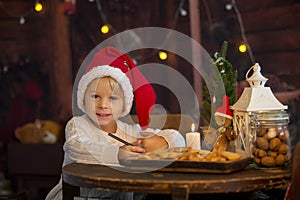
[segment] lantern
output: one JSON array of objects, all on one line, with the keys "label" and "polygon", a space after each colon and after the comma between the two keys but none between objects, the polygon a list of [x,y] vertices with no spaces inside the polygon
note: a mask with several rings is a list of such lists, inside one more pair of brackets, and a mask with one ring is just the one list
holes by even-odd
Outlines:
[{"label": "lantern", "polygon": [[[255,136],[255,130],[252,130],[256,127],[251,126],[251,120],[253,120],[253,116],[260,113],[271,113],[275,111],[284,111],[287,107],[279,102],[274,95],[269,87],[265,87],[265,84],[268,79],[264,77],[261,73],[261,68],[257,62],[256,64],[249,69],[246,75],[246,79],[250,86],[251,87],[245,87],[240,97],[235,104],[231,106],[232,111],[234,116],[233,123],[234,129],[238,135],[237,142],[237,148],[245,151],[250,157],[251,153],[252,142]],[[253,70],[252,76],[248,78],[249,72]]]}]

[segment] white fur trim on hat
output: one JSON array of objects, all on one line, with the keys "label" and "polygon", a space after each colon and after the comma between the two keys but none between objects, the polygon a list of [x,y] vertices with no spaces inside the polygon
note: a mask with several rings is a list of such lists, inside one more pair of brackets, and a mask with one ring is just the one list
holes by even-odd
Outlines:
[{"label": "white fur trim on hat", "polygon": [[232,119],[232,116],[219,112],[217,112],[216,111],[215,116],[220,116],[225,118]]},{"label": "white fur trim on hat", "polygon": [[84,98],[87,87],[94,79],[103,77],[108,76],[109,76],[115,79],[121,86],[123,90],[125,98],[125,101],[124,110],[120,117],[122,117],[126,115],[130,112],[132,106],[134,94],[133,93],[133,89],[129,79],[119,68],[112,67],[108,65],[101,65],[103,66],[99,66],[95,67],[85,74],[84,74],[79,82],[78,86],[77,95],[77,104],[80,109],[85,113]]}]

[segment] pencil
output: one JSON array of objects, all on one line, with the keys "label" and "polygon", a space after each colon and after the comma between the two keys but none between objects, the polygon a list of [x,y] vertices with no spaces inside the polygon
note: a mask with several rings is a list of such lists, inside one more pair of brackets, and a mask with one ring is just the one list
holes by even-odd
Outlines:
[{"label": "pencil", "polygon": [[126,145],[133,146],[132,144],[122,139],[111,133],[108,133],[109,136],[121,142]]}]

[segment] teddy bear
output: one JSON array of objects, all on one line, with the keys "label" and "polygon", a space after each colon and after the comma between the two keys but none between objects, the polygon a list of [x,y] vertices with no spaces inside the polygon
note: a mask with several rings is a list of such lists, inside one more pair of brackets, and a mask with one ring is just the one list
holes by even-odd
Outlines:
[{"label": "teddy bear", "polygon": [[44,120],[36,119],[33,123],[29,123],[22,125],[24,126],[18,127],[15,131],[15,135],[18,140],[22,143],[27,144],[39,144],[37,143],[53,144],[57,142],[60,138],[61,133],[62,129],[62,125],[54,121],[50,120]]},{"label": "teddy bear", "polygon": [[215,120],[217,125],[219,126],[218,131],[220,135],[219,135],[215,144],[214,147],[213,151],[221,152],[224,151],[236,152],[236,144],[235,144],[237,137],[237,135],[233,128],[233,114],[230,109],[229,104],[229,100],[228,96],[225,95],[223,98],[223,102],[221,106],[216,109],[215,116]]}]

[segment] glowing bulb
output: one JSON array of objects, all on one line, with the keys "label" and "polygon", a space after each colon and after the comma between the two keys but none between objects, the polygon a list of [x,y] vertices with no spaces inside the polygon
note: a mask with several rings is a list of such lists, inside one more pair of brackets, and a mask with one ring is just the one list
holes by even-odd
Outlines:
[{"label": "glowing bulb", "polygon": [[180,11],[181,16],[186,16],[187,15],[187,11],[185,9],[181,8]]},{"label": "glowing bulb", "polygon": [[245,53],[247,50],[247,46],[244,44],[240,44],[238,48],[241,53]]},{"label": "glowing bulb", "polygon": [[25,24],[26,21],[24,17],[22,15],[19,20],[19,24]]},{"label": "glowing bulb", "polygon": [[110,30],[109,26],[107,25],[103,25],[101,28],[101,32],[104,34],[108,33]]},{"label": "glowing bulb", "polygon": [[40,12],[43,8],[42,4],[39,2],[38,1],[35,5],[35,11]]},{"label": "glowing bulb", "polygon": [[226,7],[225,5],[226,10],[229,10],[227,11],[232,10],[233,5],[231,4],[226,4]]},{"label": "glowing bulb", "polygon": [[166,60],[168,56],[166,52],[162,51],[160,51],[159,54],[159,58],[162,60]]}]

